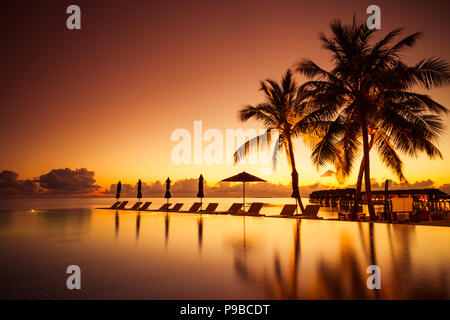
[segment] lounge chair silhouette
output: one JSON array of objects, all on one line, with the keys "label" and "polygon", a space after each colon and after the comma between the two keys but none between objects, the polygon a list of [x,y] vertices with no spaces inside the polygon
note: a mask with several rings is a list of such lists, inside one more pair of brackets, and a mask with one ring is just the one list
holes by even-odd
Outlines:
[{"label": "lounge chair silhouette", "polygon": [[262,207],[263,207],[263,203],[262,203],[254,202],[256,203],[252,203],[246,214],[249,215],[260,215],[259,213]]},{"label": "lounge chair silhouette", "polygon": [[302,218],[311,219],[322,219],[324,218],[320,217],[317,216],[320,209],[320,205],[307,205],[303,214],[299,216]]},{"label": "lounge chair silhouette", "polygon": [[139,209],[139,211],[146,211],[151,204],[153,202],[145,202],[144,205],[142,205]]},{"label": "lounge chair silhouette", "polygon": [[233,203],[231,207],[228,209],[228,213],[232,213],[230,214],[236,213],[242,208],[243,204],[244,203]]},{"label": "lounge chair silhouette", "polygon": [[128,201],[124,201],[120,204],[121,205],[116,208],[116,209],[120,210],[125,209],[125,207],[128,203]]},{"label": "lounge chair silhouette", "polygon": [[202,203],[198,202],[197,202],[193,204],[188,211],[184,211],[184,212],[189,213],[194,213],[198,212],[198,211],[201,207]]},{"label": "lounge chair silhouette", "polygon": [[206,209],[204,210],[199,211],[199,212],[206,213],[214,213],[217,207],[218,207],[218,203],[209,203]]},{"label": "lounge chair silhouette", "polygon": [[297,208],[297,205],[291,204],[286,204],[283,208],[280,214],[282,216],[293,216]]},{"label": "lounge chair silhouette", "polygon": [[138,210],[139,206],[143,203],[141,202],[137,202],[133,205],[134,206],[129,209],[130,210]]},{"label": "lounge chair silhouette", "polygon": [[119,206],[121,202],[118,201],[114,203],[109,209],[115,209]]},{"label": "lounge chair silhouette", "polygon": [[149,210],[152,211],[168,211],[170,206],[172,205],[169,203],[165,203],[167,204],[163,204],[159,209],[155,210]]},{"label": "lounge chair silhouette", "polygon": [[173,208],[169,209],[169,211],[178,212],[184,204],[182,203],[176,203]]},{"label": "lounge chair silhouette", "polygon": [[223,212],[216,212],[219,214],[235,214],[242,208],[243,204],[244,203],[233,203],[227,211]]}]

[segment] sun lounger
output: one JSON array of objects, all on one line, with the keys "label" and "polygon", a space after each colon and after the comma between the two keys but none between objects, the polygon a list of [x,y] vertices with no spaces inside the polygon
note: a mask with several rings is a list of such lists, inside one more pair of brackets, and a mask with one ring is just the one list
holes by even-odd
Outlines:
[{"label": "sun lounger", "polygon": [[115,209],[119,206],[121,202],[118,201],[114,203],[109,209]]},{"label": "sun lounger", "polygon": [[293,216],[296,211],[297,207],[297,205],[291,204],[286,204],[283,208],[280,214],[282,216]]},{"label": "sun lounger", "polygon": [[158,209],[156,210],[150,210],[153,211],[168,211],[170,206],[172,205],[169,203],[167,203],[163,205]]},{"label": "sun lounger", "polygon": [[116,208],[116,209],[120,210],[125,209],[125,207],[128,203],[128,201],[124,201],[120,204],[121,205]]},{"label": "sun lounger", "polygon": [[146,211],[151,204],[153,202],[145,202],[144,205],[142,205],[139,209],[139,211]]},{"label": "sun lounger", "polygon": [[218,206],[218,203],[209,203],[206,209],[204,210],[199,211],[199,212],[204,213],[214,213],[214,212]]},{"label": "sun lounger", "polygon": [[256,203],[252,203],[249,209],[246,214],[249,215],[253,215],[258,216],[260,211],[263,206],[263,203],[259,203],[255,202]]},{"label": "sun lounger", "polygon": [[198,211],[201,207],[202,203],[198,202],[197,202],[193,204],[188,211],[184,211],[182,212],[189,213],[194,213],[198,212]]},{"label": "sun lounger", "polygon": [[230,208],[226,211],[222,212],[217,212],[217,214],[235,214],[242,208],[243,204],[244,203],[233,203]]},{"label": "sun lounger", "polygon": [[309,219],[322,219],[324,218],[320,217],[317,216],[320,209],[320,205],[307,205],[304,211],[304,213],[299,216],[300,218]]},{"label": "sun lounger", "polygon": [[243,204],[244,203],[233,203],[229,209],[228,209],[227,213],[228,213],[232,214],[237,212],[238,210],[242,208]]},{"label": "sun lounger", "polygon": [[167,210],[170,210],[168,211],[178,212],[184,204],[182,203],[176,203],[173,208]]},{"label": "sun lounger", "polygon": [[232,213],[232,215],[247,216],[261,216],[259,213],[262,207],[263,207],[263,203],[252,203],[249,208],[247,212],[246,212],[243,210],[239,209],[236,213]]},{"label": "sun lounger", "polygon": [[139,206],[143,203],[141,202],[137,202],[128,210],[138,210]]}]

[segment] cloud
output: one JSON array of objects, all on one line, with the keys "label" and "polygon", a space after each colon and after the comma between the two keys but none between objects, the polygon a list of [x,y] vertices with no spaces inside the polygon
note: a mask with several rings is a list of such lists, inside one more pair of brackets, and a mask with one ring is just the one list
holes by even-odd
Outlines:
[{"label": "cloud", "polygon": [[332,170],[331,169],[325,172],[325,173],[320,176],[322,177],[330,177],[335,175],[336,173]]},{"label": "cloud", "polygon": [[[420,181],[418,181],[414,183],[399,183],[392,181],[389,182],[389,189],[392,190],[396,190],[403,189],[401,190],[414,189],[415,189],[437,188],[437,187],[434,182],[430,179],[426,180]],[[383,181],[379,182],[374,179],[371,179],[371,184],[372,190],[384,190],[385,186],[385,181]],[[356,188],[356,184],[351,184],[353,185],[348,185],[342,188]],[[364,180],[362,186],[362,190],[365,190]]]},{"label": "cloud", "polygon": [[433,188],[434,186],[434,182],[430,179],[426,179],[428,180],[418,181],[412,184],[408,183],[393,183],[389,184],[392,185],[392,188],[397,189],[418,189]]},{"label": "cloud", "polygon": [[[0,172],[0,197],[28,197],[51,196],[114,196],[116,191],[116,185],[112,184],[107,191],[99,191],[100,186],[95,184],[95,172],[83,168],[74,170],[66,168],[64,169],[55,169],[32,180],[20,180],[18,173],[8,170]],[[292,189],[290,184],[285,185],[267,182],[263,183],[246,183],[246,197],[290,197]],[[210,198],[221,197],[234,197],[238,198],[242,196],[242,183],[234,183],[220,182],[210,186],[205,179],[204,186],[205,196]],[[171,186],[172,197],[181,198],[196,197],[198,186],[198,179],[181,179],[173,182]],[[142,182],[142,192],[144,197],[153,198],[163,197],[165,189],[165,181],[157,181],[153,182]],[[435,187],[433,181],[429,179],[412,183],[399,183],[391,182],[389,186],[390,190],[403,189],[419,189]],[[303,197],[307,197],[314,191],[332,189],[337,187],[319,183],[300,186],[300,192]],[[135,198],[137,194],[137,184],[122,183],[121,198]],[[384,182],[379,182],[372,180],[372,190],[384,190]],[[450,184],[444,184],[439,189],[444,192],[450,193]],[[354,187],[356,185],[348,185],[341,188]],[[331,174],[327,170],[324,174]]]},{"label": "cloud", "polygon": [[72,170],[68,168],[63,169],[55,169],[32,180],[29,179],[25,180],[19,180],[19,174],[13,171],[7,170],[0,172],[0,196],[4,198],[7,197],[31,197],[51,195],[87,195],[96,192],[100,187],[95,184],[95,173],[84,168]]},{"label": "cloud", "polygon": [[[277,184],[266,182],[258,183],[246,183],[246,197],[290,197],[292,190],[290,185]],[[242,183],[234,183],[220,182],[214,185],[209,185],[205,179],[204,186],[204,192],[206,197],[214,198],[217,197],[234,197],[238,198],[242,196]],[[198,179],[182,179],[174,182],[171,186],[171,193],[173,197],[181,198],[196,197],[198,189]],[[142,181],[142,192],[144,197],[152,198],[154,197],[158,198],[163,196],[165,191],[165,185],[164,181],[157,181],[149,184]],[[308,197],[311,192],[318,190],[328,189],[331,187],[318,183],[306,186],[301,186],[300,191],[303,197]],[[137,184],[133,185],[129,184],[122,184],[121,197],[128,198],[134,198],[137,194]],[[116,194],[116,184],[112,184],[107,193],[112,196]]]},{"label": "cloud", "polygon": [[[151,183],[142,182],[142,193],[144,197],[161,197],[165,190],[165,185],[159,181]],[[121,197],[136,197],[137,193],[137,182],[136,185],[122,183],[121,192]],[[116,184],[112,184],[109,189],[110,190],[105,192],[106,194],[115,195],[117,186]],[[173,188],[170,190],[174,190]]]},{"label": "cloud", "polygon": [[95,172],[93,171],[89,171],[85,168],[72,170],[68,168],[63,169],[53,169],[48,173],[40,176],[39,183],[42,188],[46,189],[48,193],[59,194],[81,194],[92,193],[101,187],[95,184],[95,178],[94,180]]},{"label": "cloud", "polygon": [[[419,189],[432,188],[434,187],[434,183],[431,179],[427,179],[429,180],[418,181],[414,183],[399,183],[391,181],[389,183],[389,189],[393,190],[404,189]],[[372,181],[372,189],[375,190],[384,190],[385,186],[385,182],[380,182]]]},{"label": "cloud", "polygon": [[39,192],[39,185],[35,181],[31,180],[18,180],[19,174],[9,170],[5,170],[0,173],[0,195],[28,195]]},{"label": "cloud", "polygon": [[450,184],[445,184],[441,186],[440,185],[439,190],[442,190],[440,191],[444,192],[448,194],[450,194]]}]

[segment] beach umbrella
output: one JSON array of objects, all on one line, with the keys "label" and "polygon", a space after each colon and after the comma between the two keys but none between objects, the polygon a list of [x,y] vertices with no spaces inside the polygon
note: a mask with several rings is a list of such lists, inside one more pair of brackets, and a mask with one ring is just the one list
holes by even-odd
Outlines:
[{"label": "beach umbrella", "polygon": [[116,196],[115,196],[117,200],[118,201],[120,197],[121,187],[121,182],[119,181],[116,187]]},{"label": "beach umbrella", "polygon": [[243,171],[243,172],[231,177],[227,178],[221,181],[228,182],[243,182],[243,199],[244,211],[245,209],[245,183],[248,182],[265,182],[267,181],[257,177]]},{"label": "beach umbrella", "polygon": [[202,198],[204,197],[203,184],[204,179],[202,175],[201,174],[198,180],[198,190],[197,197],[201,199],[201,204],[202,202]]},{"label": "beach umbrella", "polygon": [[137,197],[139,200],[140,201],[142,197],[142,184],[140,179],[139,178],[137,189]]},{"label": "beach umbrella", "polygon": [[167,204],[168,202],[171,197],[170,188],[170,184],[171,182],[169,178],[167,178],[166,183],[166,189],[164,197],[165,198],[167,199]]}]

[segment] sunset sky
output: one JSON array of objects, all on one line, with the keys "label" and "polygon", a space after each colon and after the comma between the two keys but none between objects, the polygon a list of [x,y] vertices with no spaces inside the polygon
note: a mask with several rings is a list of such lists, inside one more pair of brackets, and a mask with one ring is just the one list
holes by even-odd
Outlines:
[{"label": "sunset sky", "polygon": [[[278,170],[270,175],[263,174],[258,166],[244,165],[176,165],[171,160],[171,150],[178,143],[170,140],[175,129],[186,128],[193,134],[194,121],[202,120],[204,129],[215,128],[221,130],[243,128],[261,128],[261,124],[251,121],[242,125],[237,116],[238,109],[245,104],[255,104],[263,101],[258,82],[267,78],[278,79],[301,58],[306,56],[329,70],[330,54],[321,47],[318,34],[321,30],[329,35],[329,24],[335,17],[349,23],[355,13],[360,21],[367,20],[366,8],[372,4],[380,5],[382,16],[380,36],[397,27],[405,27],[405,35],[422,30],[424,36],[413,49],[406,52],[405,61],[412,64],[424,58],[435,56],[450,62],[449,23],[450,1],[363,1],[359,0],[337,1],[220,1],[112,1],[19,1],[4,1],[0,4],[1,62],[0,110],[0,170],[10,170],[18,173],[21,179],[32,179],[59,168],[85,168],[95,172],[96,183],[105,189],[118,181],[134,184],[139,178],[149,182],[166,179],[196,178],[202,173],[211,185],[244,169],[274,183],[290,183],[290,172],[284,154],[280,154]],[[439,142],[444,160],[428,160],[424,155],[415,160],[403,155],[406,176],[410,183],[431,179],[436,187],[450,183],[450,141],[448,129]],[[338,185],[334,177],[321,177],[330,167],[315,169],[310,160],[311,151],[298,140],[296,144],[296,156],[301,185],[321,184]],[[82,13],[81,30],[67,30],[66,25],[66,8],[71,4],[79,5]],[[374,151],[372,157],[372,177],[378,181],[395,178],[378,160]],[[450,86],[429,92],[432,98],[450,108]],[[357,171],[346,182],[354,185]],[[448,128],[450,115],[444,119]],[[299,83],[306,80],[297,75]]]}]

